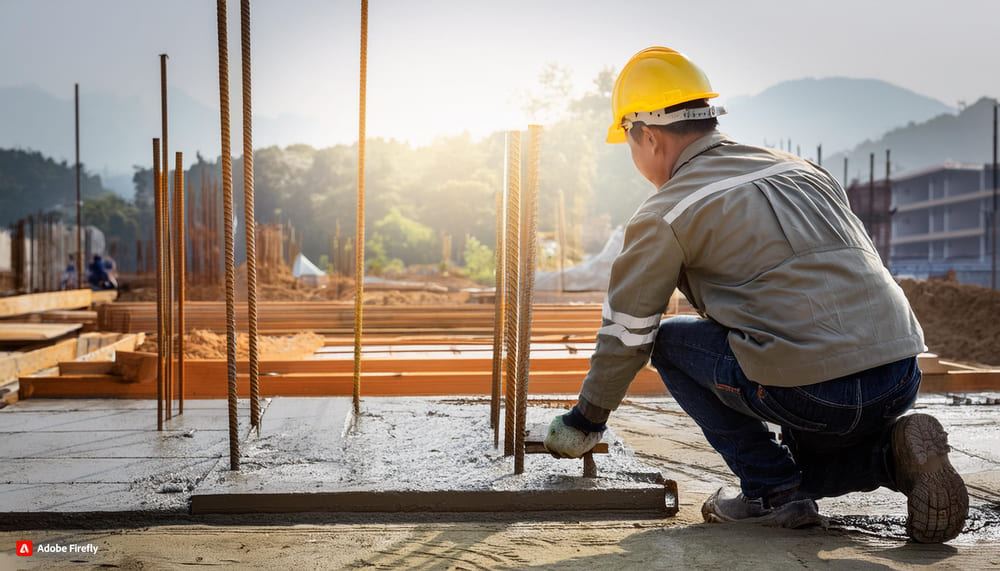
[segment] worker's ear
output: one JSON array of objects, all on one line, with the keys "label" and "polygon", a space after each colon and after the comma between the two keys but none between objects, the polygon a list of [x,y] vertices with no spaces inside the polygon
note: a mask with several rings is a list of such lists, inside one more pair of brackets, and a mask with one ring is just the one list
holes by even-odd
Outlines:
[{"label": "worker's ear", "polygon": [[655,133],[653,129],[646,125],[640,126],[641,131],[640,140],[643,147],[647,147],[652,151],[656,151],[659,144]]}]

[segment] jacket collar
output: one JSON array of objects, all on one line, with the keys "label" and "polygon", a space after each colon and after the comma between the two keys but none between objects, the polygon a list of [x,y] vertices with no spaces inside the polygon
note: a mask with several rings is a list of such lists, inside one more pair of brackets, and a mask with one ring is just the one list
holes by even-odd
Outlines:
[{"label": "jacket collar", "polygon": [[685,148],[678,157],[671,174],[671,178],[676,174],[678,170],[699,155],[730,140],[729,137],[716,130],[694,141]]}]

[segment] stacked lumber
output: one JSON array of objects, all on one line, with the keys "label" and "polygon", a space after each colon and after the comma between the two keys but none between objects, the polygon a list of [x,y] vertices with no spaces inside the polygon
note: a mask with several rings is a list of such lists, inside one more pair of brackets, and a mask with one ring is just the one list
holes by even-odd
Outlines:
[{"label": "stacked lumber", "polygon": [[93,301],[93,293],[88,289],[73,290],[39,293],[5,297],[0,298],[0,318],[7,318],[33,314],[53,310],[64,310],[89,308]]},{"label": "stacked lumber", "polygon": [[995,391],[1000,389],[1000,369],[990,369],[973,366],[940,359],[937,355],[930,353],[923,353],[917,357],[922,374],[921,390],[925,392],[964,392]]},{"label": "stacked lumber", "polygon": [[[450,335],[492,335],[494,308],[480,305],[462,305],[390,306],[366,306],[364,316],[365,334],[398,335],[413,334],[414,330],[424,334],[446,333]],[[281,334],[305,331],[336,335],[347,335],[353,332],[353,302],[263,302],[258,305],[258,327],[263,334]],[[601,326],[601,304],[564,305],[560,304],[541,304],[536,306],[533,318],[533,332],[540,334],[594,333]],[[156,324],[155,304],[147,302],[127,302],[98,306],[98,322],[100,330],[123,332],[154,331]],[[188,302],[185,306],[186,329],[225,330],[225,305],[220,302]],[[246,307],[237,305],[237,323],[246,323]]]},{"label": "stacked lumber", "polygon": [[72,361],[113,360],[115,350],[132,351],[144,341],[144,334],[118,334],[86,333],[75,339],[65,339],[48,346],[29,351],[4,353],[0,355],[0,387],[4,386],[17,395],[19,380],[44,371],[55,371],[61,362]]},{"label": "stacked lumber", "polygon": [[[362,375],[363,394],[367,396],[404,396],[489,395],[491,387],[491,348],[463,340],[451,344],[369,345],[364,348]],[[116,352],[113,363],[59,363],[59,370],[21,378],[22,396],[61,398],[156,398],[155,354],[133,352],[123,349]],[[260,363],[262,396],[345,396],[353,393],[353,352],[349,347],[326,346],[310,359],[264,361]],[[530,365],[532,394],[576,394],[588,369],[595,343],[533,343]],[[946,371],[925,373],[921,392],[965,392],[1000,389],[1000,370],[979,369],[941,361],[932,355],[921,355],[920,363],[928,371]],[[185,398],[224,398],[227,394],[226,361],[218,360],[186,360],[185,371],[188,380]],[[632,396],[666,395],[664,385],[655,371],[647,367],[640,371],[627,392]],[[241,396],[249,395],[248,364],[242,361],[238,366],[238,385]]]},{"label": "stacked lumber", "polygon": [[[491,359],[487,351],[439,347],[431,355],[416,349],[410,357],[383,356],[376,350],[365,355],[362,375],[363,395],[375,396],[489,395],[491,388]],[[115,364],[59,364],[59,371],[21,378],[22,397],[77,398],[156,398],[155,354],[118,351]],[[333,358],[261,362],[261,396],[345,396],[353,393],[353,362],[351,353],[342,353]],[[589,367],[589,351],[552,347],[533,351],[531,363],[531,391],[537,394],[576,394]],[[224,398],[227,394],[226,362],[222,360],[190,360],[185,362],[185,373],[188,380],[185,398]],[[631,396],[667,394],[655,370],[643,369],[629,388]],[[238,365],[238,382],[240,395],[249,395],[248,364],[243,362]]]}]

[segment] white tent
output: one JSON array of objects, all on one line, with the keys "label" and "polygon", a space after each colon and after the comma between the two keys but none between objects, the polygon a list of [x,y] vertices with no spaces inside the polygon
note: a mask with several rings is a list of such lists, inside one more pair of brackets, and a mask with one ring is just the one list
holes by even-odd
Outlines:
[{"label": "white tent", "polygon": [[327,281],[327,274],[307,258],[303,254],[299,253],[293,262],[292,273],[297,280],[315,286],[325,285]]},{"label": "white tent", "polygon": [[[566,291],[606,291],[608,286],[612,264],[622,249],[624,238],[624,227],[617,227],[598,254],[589,257],[577,265],[564,270],[564,286]],[[536,275],[535,290],[559,290],[559,271],[540,272]]]}]

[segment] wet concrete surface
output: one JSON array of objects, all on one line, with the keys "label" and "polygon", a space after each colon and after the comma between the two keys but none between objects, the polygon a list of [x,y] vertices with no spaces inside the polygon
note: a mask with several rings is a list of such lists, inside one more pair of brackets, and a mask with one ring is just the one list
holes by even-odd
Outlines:
[{"label": "wet concrete surface", "polygon": [[[659,508],[663,507],[664,483],[658,472],[638,461],[618,438],[610,437],[610,454],[597,456],[599,478],[582,478],[582,461],[556,460],[546,455],[527,456],[525,474],[514,476],[512,460],[493,447],[487,404],[484,400],[445,400],[433,398],[382,398],[365,400],[361,416],[352,415],[350,399],[278,398],[266,409],[261,436],[251,435],[243,447],[244,461],[239,474],[218,465],[192,496],[192,512],[276,510],[280,504],[285,511],[362,509],[366,511],[424,510],[431,511],[469,511],[480,505],[482,511],[509,509],[603,509],[617,506],[624,511],[638,505],[656,505],[653,499],[659,493]],[[552,412],[542,407],[529,409],[528,425],[546,423]],[[384,496],[376,499],[345,496],[345,491]],[[293,507],[296,501],[303,501],[301,509]]]},{"label": "wet concrete surface", "polygon": [[[229,473],[225,401],[188,401],[185,415],[168,423],[165,433],[155,433],[155,402],[99,400],[27,400],[0,411],[0,515],[102,512],[153,516],[187,514],[192,494],[218,492],[233,486],[242,491],[340,489],[370,490],[387,489],[437,490],[461,483],[471,489],[513,489],[525,486],[580,486],[580,463],[528,455],[526,476],[513,477],[512,463],[484,444],[489,433],[484,402],[465,399],[366,399],[362,416],[350,422],[349,399],[276,399],[266,406],[260,438],[246,430],[246,403],[242,401],[243,470],[238,474]],[[700,502],[718,487],[738,483],[690,420],[670,398],[630,399],[610,420],[615,435],[610,456],[597,458],[601,479],[583,485],[614,487],[654,468],[680,484],[681,522],[698,523]],[[971,510],[965,532],[953,544],[1000,543],[1000,407],[987,405],[954,405],[944,396],[921,397],[916,407],[939,418],[951,435],[952,460],[970,486]],[[904,540],[905,497],[884,488],[873,492],[823,500],[819,503],[835,529],[876,538]],[[543,423],[557,413],[558,398],[547,405],[541,400],[530,408],[530,424]],[[17,524],[16,517],[5,522],[8,529]]]},{"label": "wet concrete surface", "polygon": [[[571,514],[537,520],[529,514],[435,514],[427,515],[357,514],[217,516],[180,517],[156,520],[157,516],[180,513],[188,503],[188,493],[158,494],[147,480],[169,483],[171,473],[219,474],[203,467],[213,458],[138,459],[117,457],[69,459],[23,458],[4,467],[0,481],[0,513],[15,503],[26,509],[99,509],[101,505],[127,507],[150,501],[155,510],[132,520],[125,511],[103,520],[76,520],[81,525],[17,526],[0,515],[0,568],[71,569],[81,565],[134,569],[211,565],[233,568],[327,569],[331,568],[418,569],[484,568],[597,569],[755,568],[900,569],[923,567],[962,569],[1000,568],[1000,484],[999,407],[949,406],[945,397],[922,396],[917,407],[940,418],[951,436],[952,459],[969,485],[972,508],[965,532],[947,545],[919,545],[904,541],[905,497],[887,490],[820,501],[822,511],[831,518],[831,529],[785,530],[752,526],[701,524],[700,503],[719,486],[737,482],[691,420],[669,399],[631,399],[612,416],[611,426],[639,460],[679,481],[681,510],[675,518],[617,519],[609,513]],[[340,404],[319,405],[303,420],[301,408],[268,407],[260,440],[245,443],[244,471],[247,476],[299,459],[288,468],[301,478],[350,440],[350,425],[340,425]],[[367,399],[362,430],[383,430],[385,440],[404,440],[416,424],[438,431],[439,425],[414,412],[368,408],[377,399]],[[0,421],[9,413],[149,410],[149,404],[138,401],[26,401],[0,411]],[[91,545],[99,547],[96,555],[47,555],[24,559],[13,556],[14,540]],[[413,481],[405,470],[375,466],[378,447],[359,449],[359,472],[366,477]],[[485,418],[470,412],[459,435],[478,438]],[[559,399],[533,405],[533,417],[558,414]],[[0,453],[9,456],[16,433],[4,424]],[[308,432],[296,447],[281,447],[277,435]],[[193,400],[188,409],[215,409],[224,416],[224,403]],[[55,432],[63,421],[27,417],[18,422],[35,422]],[[435,451],[448,450],[451,434],[435,434]],[[20,461],[53,461],[24,474]],[[528,456],[528,470],[540,470],[547,458]],[[388,429],[384,412],[400,415],[395,429]],[[306,431],[305,420],[318,430]]]},{"label": "wet concrete surface", "polygon": [[228,451],[227,403],[220,400],[187,401],[184,414],[166,421],[163,432],[156,432],[156,401],[88,399],[79,400],[31,399],[0,410],[0,508],[9,525],[53,515],[74,514],[110,514],[154,516],[169,514],[179,515],[188,513],[190,494]]},{"label": "wet concrete surface", "polygon": [[[680,488],[682,516],[695,523],[700,520],[699,507],[705,498],[721,486],[738,487],[738,481],[719,456],[709,445],[697,427],[672,399],[666,398],[629,399],[609,421],[639,457],[677,480]],[[968,484],[970,496],[970,512],[964,533],[951,543],[975,544],[1000,542],[1000,406],[953,406],[945,395],[921,395],[915,409],[937,417],[949,433],[949,442],[952,448],[951,461]],[[902,494],[883,488],[871,492],[851,494],[819,501],[821,513],[829,517],[833,528],[869,536],[902,541],[906,539],[905,529],[906,499]]]}]

